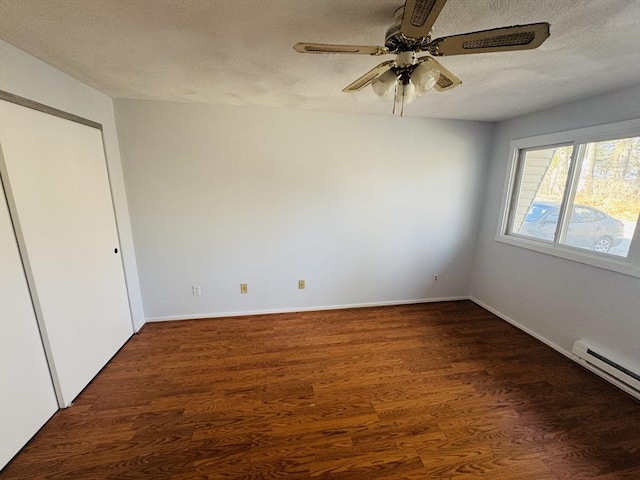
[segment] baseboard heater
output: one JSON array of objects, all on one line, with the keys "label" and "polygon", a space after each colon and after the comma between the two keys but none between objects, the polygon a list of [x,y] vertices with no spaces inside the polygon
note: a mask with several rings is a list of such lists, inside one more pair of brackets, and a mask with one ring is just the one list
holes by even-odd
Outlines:
[{"label": "baseboard heater", "polygon": [[592,347],[583,341],[575,341],[572,351],[581,361],[585,362],[610,377],[622,383],[634,391],[629,393],[635,393],[634,397],[640,395],[640,375],[621,365],[615,361],[603,354],[598,352]]}]

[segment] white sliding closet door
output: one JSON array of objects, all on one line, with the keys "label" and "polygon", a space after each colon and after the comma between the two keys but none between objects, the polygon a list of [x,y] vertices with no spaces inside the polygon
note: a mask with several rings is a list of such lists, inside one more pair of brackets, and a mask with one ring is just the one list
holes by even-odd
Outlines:
[{"label": "white sliding closet door", "polygon": [[19,231],[28,273],[55,384],[63,406],[68,406],[133,333],[101,134],[99,129],[9,102],[0,99],[0,143],[3,152],[7,194]]},{"label": "white sliding closet door", "polygon": [[3,189],[0,196],[0,469],[4,467],[10,460],[44,424],[56,411],[58,407],[25,276],[11,222]]}]

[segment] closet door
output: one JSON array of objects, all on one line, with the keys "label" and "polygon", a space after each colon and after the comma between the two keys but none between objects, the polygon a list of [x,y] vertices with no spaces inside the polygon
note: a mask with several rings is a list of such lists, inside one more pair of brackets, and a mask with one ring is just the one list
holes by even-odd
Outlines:
[{"label": "closet door", "polygon": [[36,310],[60,404],[67,407],[133,333],[123,270],[100,129],[0,99],[0,143],[3,153],[2,173],[22,252]]},{"label": "closet door", "polygon": [[54,414],[58,407],[41,340],[34,311],[11,222],[3,188],[0,197],[0,469],[6,465],[10,460],[43,425]]}]

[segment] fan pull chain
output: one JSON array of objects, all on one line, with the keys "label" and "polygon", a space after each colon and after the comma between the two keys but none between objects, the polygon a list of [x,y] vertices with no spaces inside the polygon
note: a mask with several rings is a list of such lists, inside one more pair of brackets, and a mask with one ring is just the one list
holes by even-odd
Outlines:
[{"label": "fan pull chain", "polygon": [[396,111],[396,103],[398,86],[398,82],[395,83],[395,84],[393,100],[393,106],[392,115],[395,115]]}]

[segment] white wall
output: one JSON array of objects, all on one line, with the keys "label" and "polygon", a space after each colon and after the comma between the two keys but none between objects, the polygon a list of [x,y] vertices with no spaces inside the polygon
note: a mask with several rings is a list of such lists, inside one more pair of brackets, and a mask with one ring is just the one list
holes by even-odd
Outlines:
[{"label": "white wall", "polygon": [[570,351],[575,340],[587,339],[628,366],[640,372],[640,279],[501,243],[495,241],[509,156],[509,143],[513,139],[631,119],[640,116],[640,87],[632,87],[624,90],[556,107],[500,123],[495,130],[489,177],[486,186],[485,202],[471,293],[473,298],[538,337],[566,353]]},{"label": "white wall", "polygon": [[[486,123],[369,116],[127,100],[114,101],[146,316],[151,319],[198,317],[249,312],[277,311],[461,297],[468,294],[478,218],[478,202],[493,124]],[[192,296],[191,285],[201,285],[202,296]],[[249,284],[249,294],[240,294],[239,283]],[[307,289],[297,290],[297,280],[306,279]],[[438,284],[432,282],[433,273],[441,274]]]},{"label": "white wall", "polygon": [[135,329],[140,328],[144,322],[144,315],[140,293],[138,275],[131,231],[118,142],[111,98],[76,80],[43,62],[0,40],[0,89],[73,114],[89,119],[102,124],[108,167],[116,214],[128,291]]}]

